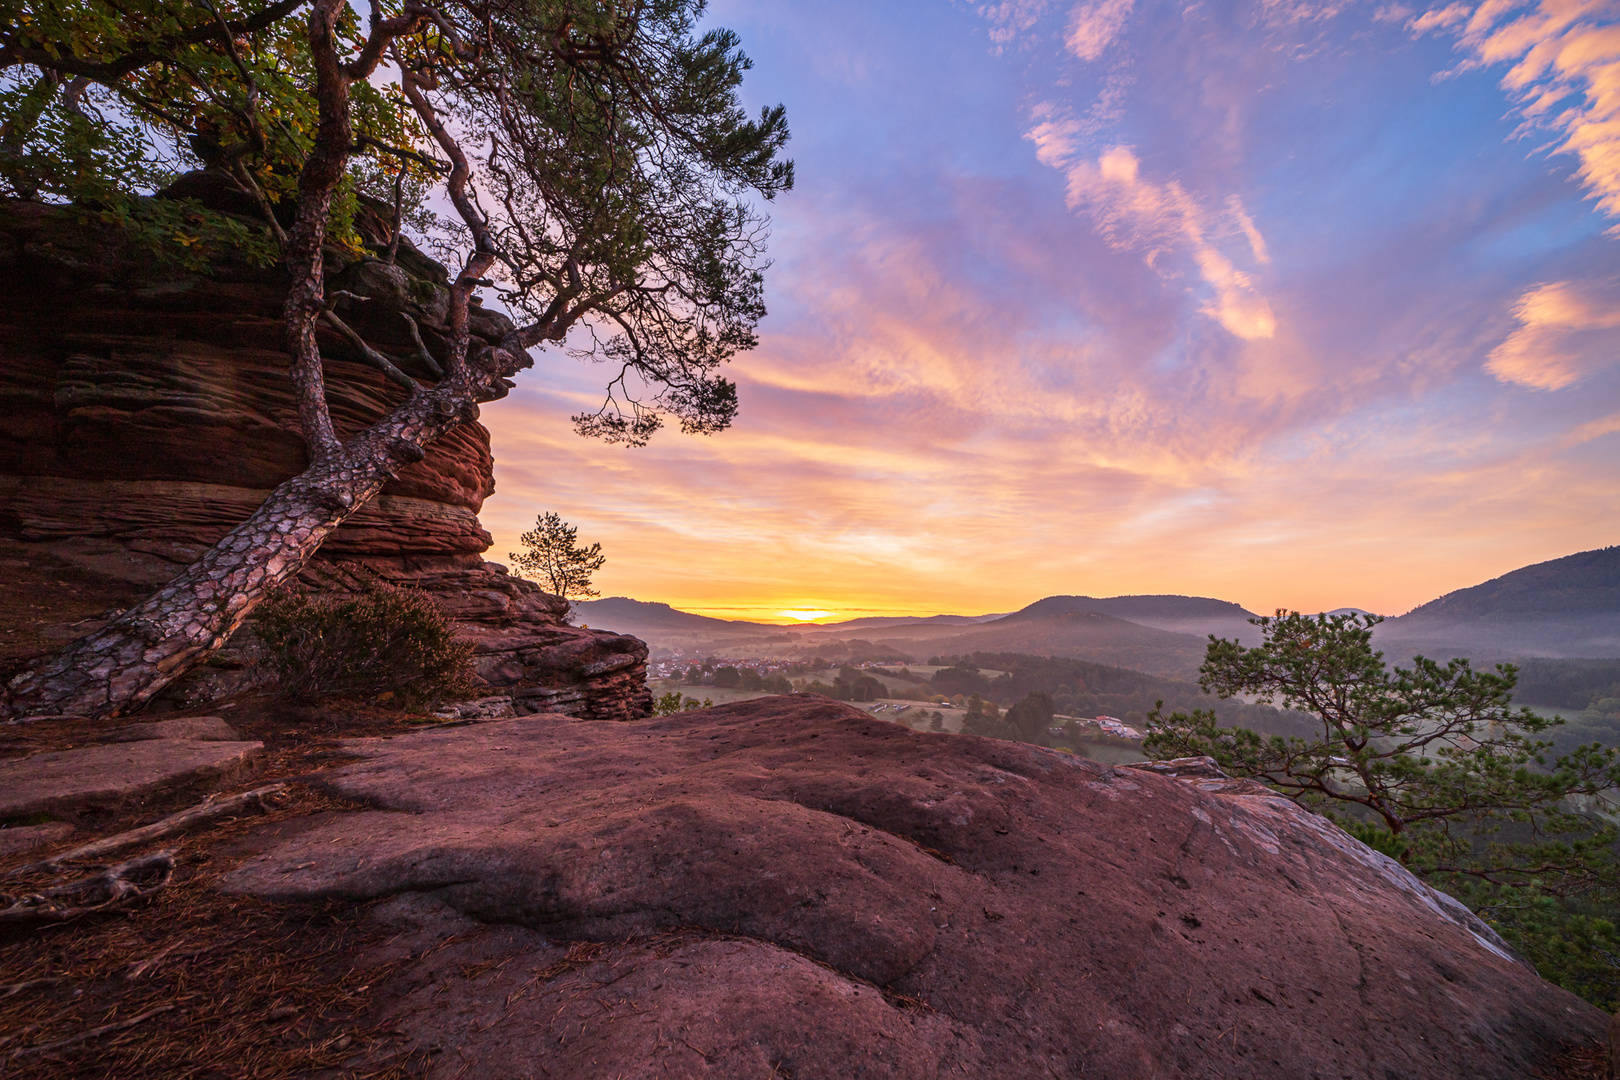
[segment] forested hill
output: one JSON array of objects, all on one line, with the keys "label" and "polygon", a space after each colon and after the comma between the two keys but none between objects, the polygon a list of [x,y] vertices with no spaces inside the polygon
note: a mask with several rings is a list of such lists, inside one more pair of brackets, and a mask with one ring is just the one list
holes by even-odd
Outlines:
[{"label": "forested hill", "polygon": [[1254,615],[1236,603],[1211,598],[1176,595],[1140,595],[1099,598],[1084,596],[1059,595],[1043,598],[1006,617],[1005,621],[1020,621],[1081,612],[1097,613],[1150,625],[1159,620],[1222,619],[1248,619]]},{"label": "forested hill", "polygon": [[599,600],[581,601],[574,605],[578,616],[593,625],[609,626],[620,632],[635,633],[648,628],[701,631],[743,631],[776,629],[759,624],[738,622],[693,614],[675,609],[666,603],[641,601],[625,597],[608,597]]},{"label": "forested hill", "polygon": [[1620,613],[1620,546],[1610,546],[1524,567],[1476,586],[1458,590],[1416,608],[1395,622],[1402,625],[1474,620],[1553,619]]}]

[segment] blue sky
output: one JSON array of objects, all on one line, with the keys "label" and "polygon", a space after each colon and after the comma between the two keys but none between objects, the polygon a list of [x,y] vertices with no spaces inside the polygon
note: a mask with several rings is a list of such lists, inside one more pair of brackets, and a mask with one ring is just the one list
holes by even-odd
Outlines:
[{"label": "blue sky", "polygon": [[743,410],[733,430],[708,439],[664,431],[642,450],[594,445],[573,436],[566,417],[598,396],[601,371],[553,353],[510,399],[484,410],[495,439],[498,491],[484,511],[501,555],[542,510],[557,510],[610,555],[597,583],[606,591],[737,617],[804,607],[844,613],[1007,610],[1052,593],[1192,593],[1234,599],[1255,610],[1357,606],[1393,613],[1524,564],[1616,542],[1620,376],[1620,2],[1409,6],[1302,0],[1160,3],[1153,0],[839,3],[723,0],[708,18],[738,31],[755,66],[744,87],[750,103],[787,105],[799,184],[774,205],[768,302],[759,348],[734,362]]}]

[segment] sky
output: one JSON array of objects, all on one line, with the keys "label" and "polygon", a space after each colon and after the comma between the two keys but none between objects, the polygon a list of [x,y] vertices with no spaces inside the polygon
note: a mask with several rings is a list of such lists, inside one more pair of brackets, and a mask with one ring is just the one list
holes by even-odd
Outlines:
[{"label": "sky", "polygon": [[749,106],[786,105],[797,187],[774,202],[761,344],[732,363],[741,409],[732,429],[707,438],[664,429],[643,449],[606,445],[577,437],[567,417],[600,403],[605,369],[546,351],[508,399],[483,409],[495,446],[497,491],[481,513],[500,561],[541,512],[556,511],[607,554],[598,589],[715,616],[787,622],[789,611],[858,615],[1008,612],[1047,595],[1177,593],[1230,599],[1258,612],[1359,607],[1390,615],[1526,565],[1620,540],[1620,0],[1410,4],[1345,0],[884,0],[715,0],[707,20],[736,30],[754,64],[742,90]]}]

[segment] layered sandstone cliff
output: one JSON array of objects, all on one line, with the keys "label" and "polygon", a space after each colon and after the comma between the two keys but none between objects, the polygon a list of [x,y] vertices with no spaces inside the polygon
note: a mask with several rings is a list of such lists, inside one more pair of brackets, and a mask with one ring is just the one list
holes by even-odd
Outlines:
[{"label": "layered sandstone cliff", "polygon": [[[254,510],[270,490],[306,466],[279,319],[283,286],[276,271],[227,255],[200,273],[163,261],[97,217],[33,204],[0,204],[0,536],[26,541],[109,576],[156,585],[198,555]],[[494,486],[488,431],[473,423],[439,442],[328,540],[304,578],[316,586],[339,589],[354,580],[354,567],[434,593],[476,643],[479,673],[490,694],[511,695],[517,712],[556,711],[592,718],[626,718],[648,712],[644,644],[630,637],[564,625],[564,603],[482,559],[492,540],[476,516]],[[401,314],[415,318],[431,353],[444,355],[445,272],[407,244],[396,264],[333,249],[328,251],[328,287],[349,292],[338,312],[368,340],[417,378],[432,379]],[[340,434],[352,433],[377,418],[403,395],[336,334],[322,330],[328,397]],[[503,315],[474,308],[473,333],[489,340],[509,327]],[[192,701],[210,691],[206,679],[185,691]],[[189,194],[213,195],[208,184],[193,182]]]}]

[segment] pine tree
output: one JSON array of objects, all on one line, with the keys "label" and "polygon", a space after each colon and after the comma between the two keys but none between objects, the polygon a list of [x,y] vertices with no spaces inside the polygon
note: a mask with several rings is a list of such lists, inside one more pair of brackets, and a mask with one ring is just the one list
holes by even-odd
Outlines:
[{"label": "pine tree", "polygon": [[509,556],[519,574],[537,581],[554,594],[572,602],[600,595],[591,585],[593,573],[606,563],[599,542],[582,549],[577,543],[577,527],[565,522],[553,511],[537,517],[536,527],[518,538],[526,550]]},{"label": "pine tree", "polygon": [[1620,936],[1611,917],[1620,899],[1620,830],[1585,809],[1604,792],[1620,786],[1620,751],[1591,744],[1550,759],[1551,742],[1537,737],[1563,722],[1510,707],[1518,669],[1506,663],[1487,673],[1458,658],[1443,665],[1418,655],[1411,669],[1389,669],[1370,643],[1378,616],[1309,616],[1279,611],[1276,617],[1252,620],[1264,631],[1261,645],[1248,649],[1235,640],[1212,639],[1201,672],[1201,686],[1224,697],[1240,695],[1311,712],[1321,725],[1312,739],[1267,737],[1246,729],[1222,727],[1211,710],[1149,716],[1144,749],[1156,759],[1209,755],[1230,775],[1255,779],[1340,824],[1346,831],[1467,904],[1534,960],[1543,975],[1609,1010],[1620,1004]]}]

